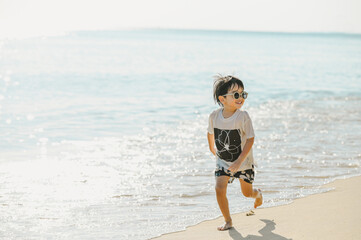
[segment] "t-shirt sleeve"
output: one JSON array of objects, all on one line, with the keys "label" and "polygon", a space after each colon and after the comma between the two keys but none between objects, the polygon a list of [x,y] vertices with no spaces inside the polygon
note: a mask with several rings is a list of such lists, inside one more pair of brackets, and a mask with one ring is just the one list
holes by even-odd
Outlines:
[{"label": "t-shirt sleeve", "polygon": [[213,123],[214,113],[212,113],[211,115],[210,113],[208,124],[208,129],[207,129],[209,134],[214,134],[214,130]]},{"label": "t-shirt sleeve", "polygon": [[250,117],[248,113],[246,112],[244,124],[244,131],[247,139],[252,138],[256,137],[255,136],[253,127],[251,118]]}]

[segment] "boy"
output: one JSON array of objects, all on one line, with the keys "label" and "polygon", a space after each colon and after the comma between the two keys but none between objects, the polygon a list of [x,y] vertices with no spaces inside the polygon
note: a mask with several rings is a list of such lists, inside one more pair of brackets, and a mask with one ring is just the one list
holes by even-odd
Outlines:
[{"label": "boy", "polygon": [[223,231],[232,228],[232,220],[230,214],[226,192],[228,183],[231,177],[239,179],[243,195],[247,197],[255,198],[254,209],[263,204],[263,198],[260,190],[253,189],[252,184],[254,180],[254,163],[252,150],[252,146],[254,142],[254,134],[252,122],[247,112],[240,110],[244,103],[248,93],[244,91],[244,86],[241,80],[232,76],[217,76],[214,85],[213,98],[221,107],[210,114],[207,137],[210,151],[216,156],[217,160],[215,175],[216,177],[216,185],[215,187],[218,204],[226,223],[217,229]]}]

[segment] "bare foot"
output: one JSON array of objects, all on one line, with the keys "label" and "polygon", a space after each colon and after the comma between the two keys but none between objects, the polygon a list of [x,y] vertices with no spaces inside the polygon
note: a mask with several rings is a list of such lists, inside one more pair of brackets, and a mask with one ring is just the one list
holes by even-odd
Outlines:
[{"label": "bare foot", "polygon": [[232,222],[225,222],[225,224],[221,226],[220,225],[217,229],[220,231],[224,231],[229,229],[233,227],[232,224]]},{"label": "bare foot", "polygon": [[255,201],[254,204],[254,208],[256,208],[262,205],[263,201],[263,197],[260,189],[258,189],[258,196],[257,196]]}]

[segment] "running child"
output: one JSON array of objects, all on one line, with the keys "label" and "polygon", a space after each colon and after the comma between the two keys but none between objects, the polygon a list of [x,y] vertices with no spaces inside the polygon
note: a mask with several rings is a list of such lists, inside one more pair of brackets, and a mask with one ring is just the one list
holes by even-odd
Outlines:
[{"label": "running child", "polygon": [[252,184],[254,180],[254,162],[252,150],[255,135],[250,117],[246,111],[240,110],[249,94],[244,91],[243,81],[233,76],[217,76],[214,83],[213,95],[214,99],[221,107],[210,114],[209,119],[208,132],[207,136],[210,150],[216,157],[216,171],[215,169],[216,183],[215,189],[216,191],[217,201],[225,221],[224,225],[217,228],[222,231],[232,228],[232,221],[228,205],[228,200],[226,195],[228,183],[234,180],[234,178],[238,178],[240,183],[243,196],[255,199],[254,209],[263,204],[263,197],[260,189],[254,189]]}]

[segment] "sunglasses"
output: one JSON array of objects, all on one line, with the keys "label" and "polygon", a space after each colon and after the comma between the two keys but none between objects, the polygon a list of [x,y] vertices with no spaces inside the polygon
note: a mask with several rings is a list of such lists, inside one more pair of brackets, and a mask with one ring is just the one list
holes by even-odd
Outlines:
[{"label": "sunglasses", "polygon": [[232,95],[234,99],[239,99],[241,97],[244,99],[246,99],[248,95],[248,93],[244,91],[242,93],[236,92],[223,95],[224,96],[228,95]]}]

